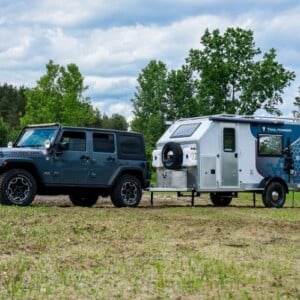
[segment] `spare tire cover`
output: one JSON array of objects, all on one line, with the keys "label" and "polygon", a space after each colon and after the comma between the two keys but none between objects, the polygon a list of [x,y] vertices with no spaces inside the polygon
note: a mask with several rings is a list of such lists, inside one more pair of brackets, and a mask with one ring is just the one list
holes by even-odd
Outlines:
[{"label": "spare tire cover", "polygon": [[167,142],[169,143],[165,144],[162,150],[162,162],[165,168],[168,169],[176,169],[180,168],[183,160],[183,152],[181,147],[178,143],[172,142]]}]

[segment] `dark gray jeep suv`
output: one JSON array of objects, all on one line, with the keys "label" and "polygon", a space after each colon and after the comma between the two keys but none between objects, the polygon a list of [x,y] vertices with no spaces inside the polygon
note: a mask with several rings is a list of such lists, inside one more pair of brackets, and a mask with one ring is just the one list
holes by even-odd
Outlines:
[{"label": "dark gray jeep suv", "polygon": [[99,196],[105,197],[110,195],[113,204],[117,207],[122,207],[126,206],[133,207],[137,206],[141,200],[142,190],[148,187],[150,182],[150,173],[145,151],[144,140],[142,134],[130,132],[102,129],[63,126],[59,124],[43,124],[41,125],[31,125],[24,128],[14,143],[10,144],[8,148],[0,148],[0,203],[10,205],[30,205],[36,194],[43,195],[53,195],[64,194],[69,195],[70,199],[74,205],[85,206],[93,206],[97,201]]}]

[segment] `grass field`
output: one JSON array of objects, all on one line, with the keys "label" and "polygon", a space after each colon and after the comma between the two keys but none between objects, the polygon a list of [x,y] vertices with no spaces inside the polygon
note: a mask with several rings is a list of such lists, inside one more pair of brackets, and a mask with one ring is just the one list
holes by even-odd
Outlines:
[{"label": "grass field", "polygon": [[283,209],[267,209],[262,206],[261,201],[257,200],[257,207],[252,207],[251,195],[245,195],[242,200],[234,200],[231,206],[224,208],[213,207],[205,197],[195,200],[195,207],[190,207],[190,202],[188,198],[177,200],[172,197],[158,194],[154,200],[154,207],[149,206],[149,195],[144,196],[140,207],[135,209],[118,209],[113,207],[109,201],[99,201],[95,207],[89,208],[73,207],[66,197],[38,197],[30,207],[16,207],[0,206],[0,299],[300,299],[300,199],[296,199],[294,208],[290,198]]}]

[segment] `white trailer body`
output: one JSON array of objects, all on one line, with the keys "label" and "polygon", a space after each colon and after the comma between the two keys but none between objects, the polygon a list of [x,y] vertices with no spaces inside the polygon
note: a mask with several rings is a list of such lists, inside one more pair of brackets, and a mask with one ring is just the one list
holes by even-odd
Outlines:
[{"label": "white trailer body", "polygon": [[157,186],[150,191],[182,191],[209,192],[213,203],[217,205],[228,205],[233,197],[239,192],[248,192],[261,193],[264,204],[268,207],[283,207],[286,195],[291,190],[299,190],[300,186],[300,123],[293,119],[250,116],[218,115],[212,116],[178,120],[171,125],[157,142],[156,148],[153,152],[152,165],[156,170],[157,180]]}]

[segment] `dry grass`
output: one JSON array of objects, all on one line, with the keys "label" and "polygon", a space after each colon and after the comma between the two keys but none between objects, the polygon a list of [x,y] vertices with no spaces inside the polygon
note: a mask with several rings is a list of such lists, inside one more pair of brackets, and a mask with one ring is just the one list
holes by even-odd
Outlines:
[{"label": "dry grass", "polygon": [[0,206],[0,299],[300,299],[300,215],[299,200],[295,200],[296,207],[292,208],[290,199],[284,209],[264,209],[258,200],[256,209],[252,207],[252,202],[249,195],[241,201],[235,201],[232,206],[225,208],[218,208],[211,206],[206,198],[197,199],[194,207],[190,207],[189,199],[174,200],[171,196],[155,195],[154,207],[150,207],[147,194],[138,209],[116,209],[107,201],[99,201],[94,208],[73,207],[66,197],[38,197],[30,208]]}]

